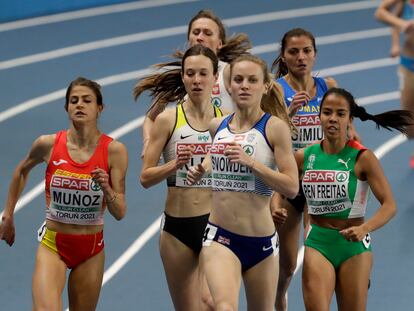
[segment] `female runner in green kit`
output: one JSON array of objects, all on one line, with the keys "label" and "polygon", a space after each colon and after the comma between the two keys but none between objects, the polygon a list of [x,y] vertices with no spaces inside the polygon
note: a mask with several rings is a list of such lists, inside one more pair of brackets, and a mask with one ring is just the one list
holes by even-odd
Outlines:
[{"label": "female runner in green kit", "polygon": [[[414,122],[413,113],[403,110],[391,111],[376,115],[371,115],[363,108],[357,105],[352,95],[344,89],[332,88],[326,92],[321,102],[320,119],[325,139],[297,152],[296,158],[300,172],[303,177],[303,191],[307,201],[310,225],[305,242],[305,251],[302,280],[303,293],[306,310],[329,310],[331,299],[335,290],[339,310],[366,310],[368,285],[372,264],[371,241],[369,233],[385,225],[396,214],[396,204],[389,184],[379,162],[374,153],[355,140],[349,140],[347,132],[354,117],[363,121],[370,120],[376,123],[377,127],[394,128],[406,134],[406,128]],[[381,206],[370,219],[364,219],[369,191],[371,189]]]}]

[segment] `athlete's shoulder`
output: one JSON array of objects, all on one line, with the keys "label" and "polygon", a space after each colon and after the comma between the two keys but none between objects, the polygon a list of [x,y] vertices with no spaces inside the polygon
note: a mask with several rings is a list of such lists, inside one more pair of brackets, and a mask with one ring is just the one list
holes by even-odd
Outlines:
[{"label": "athlete's shoulder", "polygon": [[174,107],[170,107],[166,108],[163,112],[158,115],[155,121],[156,122],[159,124],[163,124],[164,122],[168,122],[175,119],[177,112],[178,106]]},{"label": "athlete's shoulder", "polygon": [[58,133],[51,134],[47,134],[41,135],[35,139],[34,143],[33,141],[33,146],[35,146],[39,148],[52,148],[56,140],[57,135],[58,135],[62,132],[58,132]]},{"label": "athlete's shoulder", "polygon": [[218,130],[220,126],[226,118],[230,117],[227,115],[228,116],[224,116],[213,118],[210,122],[209,126],[209,130],[211,135],[214,136],[215,134]]},{"label": "athlete's shoulder", "polygon": [[355,140],[349,140],[348,145],[350,147],[357,150],[368,150],[368,148],[363,145],[359,141]]},{"label": "athlete's shoulder", "polygon": [[330,77],[326,77],[328,78],[324,78],[324,80],[328,89],[335,87],[339,86],[338,85],[337,82],[334,78]]}]

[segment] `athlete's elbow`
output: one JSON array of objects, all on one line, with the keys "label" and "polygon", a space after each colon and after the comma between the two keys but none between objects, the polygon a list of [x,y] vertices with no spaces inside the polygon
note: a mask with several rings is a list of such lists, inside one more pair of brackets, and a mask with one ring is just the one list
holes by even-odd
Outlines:
[{"label": "athlete's elbow", "polygon": [[299,183],[297,182],[291,186],[287,191],[288,192],[284,194],[290,199],[294,199],[297,195],[299,191]]},{"label": "athlete's elbow", "polygon": [[395,203],[391,205],[390,214],[390,218],[392,218],[396,216],[397,212],[397,207]]},{"label": "athlete's elbow", "polygon": [[152,187],[152,184],[146,173],[142,173],[140,177],[140,182],[142,186],[146,189],[148,189],[151,185]]},{"label": "athlete's elbow", "polygon": [[287,193],[285,193],[285,196],[290,199],[293,199],[297,196],[298,192],[299,191],[291,191]]},{"label": "athlete's elbow", "polygon": [[380,20],[380,14],[378,9],[377,9],[374,14],[375,18],[378,20]]},{"label": "athlete's elbow", "polygon": [[379,21],[384,22],[383,17],[383,12],[381,8],[378,8],[375,12],[374,14],[375,18]]},{"label": "athlete's elbow", "polygon": [[126,206],[127,205],[123,206],[124,207],[120,209],[119,208],[117,212],[113,214],[114,218],[118,221],[122,220],[126,215],[126,210],[127,210]]}]

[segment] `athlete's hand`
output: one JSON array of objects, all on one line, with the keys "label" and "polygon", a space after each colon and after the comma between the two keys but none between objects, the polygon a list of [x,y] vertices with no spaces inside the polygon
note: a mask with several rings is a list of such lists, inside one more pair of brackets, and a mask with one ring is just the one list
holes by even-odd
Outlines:
[{"label": "athlete's hand", "polygon": [[408,20],[410,21],[405,21],[401,29],[402,32],[407,34],[410,33],[414,32],[414,21],[412,20]]},{"label": "athlete's hand", "polygon": [[3,216],[1,221],[0,224],[0,240],[4,240],[9,246],[13,246],[15,239],[15,228],[14,223],[12,218]]},{"label": "athlete's hand", "polygon": [[176,151],[178,152],[177,153],[175,161],[175,165],[176,169],[181,169],[184,165],[189,163],[191,159],[194,150],[194,146],[185,146]]},{"label": "athlete's hand", "polygon": [[367,229],[366,231],[363,225],[359,225],[361,226],[355,226],[344,229],[338,232],[343,235],[346,240],[356,242],[358,241],[362,241],[363,237],[364,239],[368,232]]},{"label": "athlete's hand", "polygon": [[310,95],[305,91],[302,91],[298,92],[294,95],[292,100],[289,106],[289,116],[292,117],[296,115],[300,108],[308,104],[308,103],[311,99]]},{"label": "athlete's hand", "polygon": [[287,211],[287,209],[279,207],[273,207],[271,213],[273,221],[276,224],[274,225],[279,225],[279,226],[284,224],[288,216]]},{"label": "athlete's hand", "polygon": [[110,185],[109,178],[110,178],[108,173],[104,170],[102,168],[96,167],[91,173],[93,180],[97,183],[98,183],[104,193],[106,193],[112,190]]},{"label": "athlete's hand", "polygon": [[231,163],[238,163],[246,166],[251,168],[253,166],[254,162],[254,158],[246,154],[246,153],[241,146],[237,143],[233,141],[229,143],[226,147],[224,151],[224,155],[227,156]]},{"label": "athlete's hand", "polygon": [[390,53],[389,51],[391,57],[394,58],[400,56],[400,46],[396,44],[395,45],[393,44],[390,49]]},{"label": "athlete's hand", "polygon": [[203,167],[201,163],[200,163],[196,166],[190,167],[190,168],[187,173],[187,181],[189,185],[193,185],[194,184],[202,178],[206,171],[204,167]]}]

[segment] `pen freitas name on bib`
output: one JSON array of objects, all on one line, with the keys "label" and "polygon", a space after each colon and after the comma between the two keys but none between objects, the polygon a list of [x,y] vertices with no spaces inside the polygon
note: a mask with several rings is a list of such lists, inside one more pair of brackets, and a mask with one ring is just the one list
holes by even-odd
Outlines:
[{"label": "pen freitas name on bib", "polygon": [[311,214],[316,215],[340,212],[351,207],[348,197],[348,189],[349,171],[321,170],[307,170],[303,177],[302,184],[304,193],[308,200],[308,207]]}]

